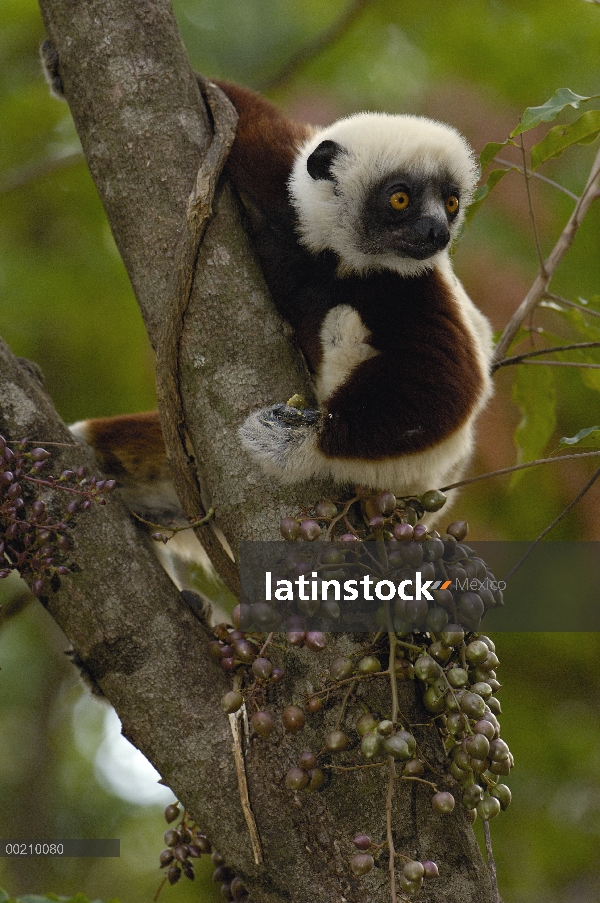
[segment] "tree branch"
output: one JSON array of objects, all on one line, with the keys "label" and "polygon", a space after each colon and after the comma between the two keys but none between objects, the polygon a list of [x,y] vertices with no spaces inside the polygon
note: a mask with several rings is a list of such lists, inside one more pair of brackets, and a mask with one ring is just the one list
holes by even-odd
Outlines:
[{"label": "tree branch", "polygon": [[530,290],[505,328],[496,346],[493,360],[493,364],[498,364],[504,357],[511,343],[521,326],[533,311],[545,294],[552,277],[567,251],[570,247],[579,228],[590,206],[597,196],[598,188],[600,184],[600,150],[592,166],[585,188],[580,196],[573,212],[548,258],[544,262]]},{"label": "tree branch", "polygon": [[600,451],[595,451],[591,452],[584,452],[540,459],[482,474],[456,482],[440,489],[443,492],[458,488],[493,477],[498,476],[541,465],[555,463],[567,460],[596,456],[600,455]]},{"label": "tree branch", "polygon": [[[155,763],[175,794],[213,826],[215,843],[229,844],[229,829],[221,818],[223,794],[228,798],[228,817],[235,847],[251,860],[250,846],[236,792],[237,785],[227,721],[220,710],[219,699],[229,682],[218,667],[206,663],[207,630],[193,616],[134,526],[126,510],[117,499],[110,495],[104,508],[96,505],[78,515],[70,536],[71,548],[66,561],[72,573],[61,579],[60,591],[40,597],[42,602],[70,640],[90,674],[115,707],[123,724],[123,733]],[[74,441],[37,380],[15,358],[0,339],[0,434],[13,440],[33,435],[52,449],[52,473],[85,465],[90,473],[98,472],[92,452]],[[219,755],[219,785],[216,781],[211,756]],[[43,498],[50,507],[53,497],[51,492]]]},{"label": "tree branch", "polygon": [[[558,346],[540,349],[521,354],[510,358],[505,358],[493,366],[492,373],[501,367],[511,365],[518,364],[532,357],[551,353],[555,353],[564,351],[600,347],[600,342],[591,342],[575,343],[567,345]],[[548,362],[551,363],[558,363],[556,362]]]}]

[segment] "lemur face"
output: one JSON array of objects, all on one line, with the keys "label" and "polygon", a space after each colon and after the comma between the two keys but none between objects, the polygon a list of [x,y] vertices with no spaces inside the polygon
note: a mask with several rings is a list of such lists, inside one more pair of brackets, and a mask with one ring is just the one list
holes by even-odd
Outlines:
[{"label": "lemur face", "polygon": [[460,211],[460,189],[448,174],[441,173],[429,176],[422,173],[401,171],[373,186],[365,199],[360,220],[359,244],[364,253],[373,255],[393,253],[403,258],[425,260],[447,247],[451,237],[451,229]]},{"label": "lemur face", "polygon": [[418,117],[377,114],[358,114],[316,134],[300,152],[290,180],[290,195],[298,215],[300,241],[313,252],[332,250],[338,255],[341,272],[366,272],[376,269],[392,269],[404,275],[417,275],[431,269],[456,234],[475,185],[477,171],[472,152],[464,138],[449,126]]}]

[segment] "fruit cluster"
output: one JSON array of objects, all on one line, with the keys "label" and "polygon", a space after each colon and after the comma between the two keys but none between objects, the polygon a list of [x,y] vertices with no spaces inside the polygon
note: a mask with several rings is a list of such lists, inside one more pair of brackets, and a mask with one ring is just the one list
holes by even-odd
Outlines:
[{"label": "fruit cluster", "polygon": [[[394,598],[393,608],[394,627],[401,637],[416,630],[438,633],[451,621],[473,632],[479,631],[485,612],[503,605],[502,590],[484,561],[464,542],[468,528],[467,522],[453,521],[443,535],[421,523],[408,524],[406,512],[423,513],[425,504],[431,505],[433,492],[426,493],[421,499],[398,500],[390,491],[371,498],[358,496],[342,506],[328,500],[320,501],[312,511],[282,519],[281,534],[291,543],[297,539],[310,541],[293,544],[289,552],[273,563],[273,585],[310,583],[311,593],[294,592],[293,602],[288,599],[285,604],[262,600],[241,604],[236,611],[237,625],[244,631],[267,631],[289,629],[293,617],[316,618],[325,629],[356,630],[356,623],[348,624],[345,619],[355,616],[356,606],[345,609],[321,590],[324,581],[336,581],[345,586],[347,580],[361,585],[372,576],[396,587],[405,584],[434,587],[421,597]],[[360,610],[371,622],[363,620],[361,629],[374,629],[384,625],[386,608],[366,591],[360,602]],[[382,556],[382,540],[386,550]]]},{"label": "fruit cluster", "polygon": [[[285,786],[292,793],[319,792],[336,770],[351,771],[366,767],[388,769],[391,781],[417,781],[431,789],[431,808],[443,816],[453,811],[457,795],[472,819],[491,820],[510,804],[510,789],[500,781],[513,767],[512,753],[500,735],[497,668],[499,663],[492,640],[478,632],[484,611],[502,604],[502,594],[485,562],[464,542],[468,529],[466,522],[453,522],[442,535],[417,521],[427,507],[440,502],[438,497],[398,501],[392,493],[381,493],[373,498],[358,496],[343,506],[325,499],[312,510],[282,521],[282,534],[289,539],[328,540],[321,545],[299,543],[279,562],[280,574],[301,576],[316,572],[317,580],[341,580],[367,572],[398,584],[404,579],[440,582],[431,600],[413,603],[393,596],[373,605],[373,632],[365,635],[365,643],[354,652],[332,658],[317,687],[276,712],[267,688],[283,680],[284,672],[273,653],[283,656],[282,643],[320,653],[328,644],[321,626],[344,616],[340,603],[294,597],[279,605],[260,602],[239,605],[234,614],[234,627],[218,626],[208,654],[234,679],[234,687],[223,696],[222,707],[228,715],[248,706],[252,730],[261,741],[268,741],[274,733],[301,734],[309,715],[326,708],[335,716],[314,750],[300,748],[285,777]],[[390,879],[406,897],[416,894],[427,880],[438,876],[438,866],[430,860],[420,861],[394,849],[391,806],[386,806],[386,835],[379,844],[363,833],[356,836],[349,869],[358,878],[369,873],[383,854],[390,864]],[[429,724],[412,724],[399,708],[397,686],[400,681],[418,681]],[[430,767],[421,746],[428,731],[438,731],[447,755],[447,767]],[[377,690],[379,713],[366,704],[363,688],[383,681],[390,687],[387,704]],[[236,899],[232,885],[223,891],[227,899]]]},{"label": "fruit cluster", "polygon": [[[4,438],[0,435],[0,578],[6,578],[14,569],[28,582],[35,597],[41,594],[47,578],[55,589],[58,580],[69,572],[60,557],[70,549],[67,531],[70,522],[77,512],[89,509],[93,502],[105,504],[104,496],[115,488],[115,480],[101,480],[93,476],[87,480],[85,467],[63,471],[58,478],[43,474],[51,454],[41,447],[28,448],[29,443],[26,438],[10,447]],[[52,490],[61,490],[65,495],[65,504],[59,514],[55,514],[56,506],[53,500],[51,512],[42,496]]]},{"label": "fruit cluster", "polygon": [[181,816],[177,825],[167,829],[164,835],[165,848],[159,855],[160,869],[167,868],[166,879],[172,885],[178,882],[182,875],[194,881],[194,862],[200,859],[202,855],[210,855],[214,867],[213,881],[221,885],[221,893],[226,901],[236,901],[236,903],[248,903],[249,899],[247,890],[240,878],[235,876],[225,864],[223,857],[213,849],[207,837],[200,830],[186,810],[181,811],[177,803],[172,803],[166,807],[164,814],[166,822],[171,825]]}]

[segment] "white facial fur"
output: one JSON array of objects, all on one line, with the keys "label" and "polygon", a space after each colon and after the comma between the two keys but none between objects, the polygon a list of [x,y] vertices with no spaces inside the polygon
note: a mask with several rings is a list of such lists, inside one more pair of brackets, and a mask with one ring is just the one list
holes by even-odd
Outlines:
[{"label": "white facial fur", "polygon": [[[472,151],[465,139],[450,126],[422,117],[376,113],[360,113],[337,122],[313,135],[300,150],[289,181],[290,196],[299,218],[300,242],[313,252],[334,251],[340,259],[340,274],[354,272],[362,273],[376,269],[392,269],[406,276],[418,275],[429,270],[448,254],[445,248],[422,261],[392,253],[370,254],[360,249],[360,217],[368,192],[384,178],[402,170],[423,177],[447,174],[460,190],[460,213],[450,225],[451,238],[455,237],[474,189],[477,177],[477,165]],[[336,141],[346,152],[337,154],[331,168],[333,179],[312,179],[307,170],[307,159],[321,142],[326,140]]]}]

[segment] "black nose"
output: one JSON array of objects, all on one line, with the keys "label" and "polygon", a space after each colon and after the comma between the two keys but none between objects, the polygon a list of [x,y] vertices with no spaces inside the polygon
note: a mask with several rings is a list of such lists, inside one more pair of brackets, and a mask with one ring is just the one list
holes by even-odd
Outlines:
[{"label": "black nose", "polygon": [[447,224],[440,220],[430,216],[426,216],[417,221],[414,226],[414,232],[417,238],[434,250],[441,250],[447,246],[450,238],[450,233]]}]

